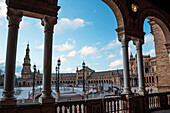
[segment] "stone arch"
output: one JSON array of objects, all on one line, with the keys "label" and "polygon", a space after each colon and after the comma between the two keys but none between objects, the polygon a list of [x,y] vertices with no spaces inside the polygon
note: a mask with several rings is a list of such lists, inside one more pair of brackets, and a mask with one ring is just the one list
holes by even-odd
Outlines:
[{"label": "stone arch", "polygon": [[26,84],[24,80],[23,82],[23,86],[26,86]]},{"label": "stone arch", "polygon": [[169,25],[170,21],[169,23],[170,20],[167,19],[164,15],[165,14],[163,14],[159,11],[155,9],[154,9],[146,8],[148,9],[144,9],[139,15],[139,28],[142,33],[143,31],[143,26],[145,19],[148,19],[156,22],[156,24],[158,24],[161,28],[163,32],[167,43],[170,43],[170,23]]},{"label": "stone arch", "polygon": [[114,14],[116,18],[117,22],[118,29],[119,28],[124,28],[124,21],[123,16],[121,12],[121,10],[116,3],[112,0],[102,0],[106,5],[110,7],[110,8]]}]

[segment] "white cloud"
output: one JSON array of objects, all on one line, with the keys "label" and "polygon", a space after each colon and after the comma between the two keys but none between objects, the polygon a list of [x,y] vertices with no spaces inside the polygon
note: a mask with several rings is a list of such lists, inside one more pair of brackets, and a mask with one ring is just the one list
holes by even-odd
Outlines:
[{"label": "white cloud", "polygon": [[103,57],[100,55],[94,55],[90,58],[95,59],[101,59]]},{"label": "white cloud", "polygon": [[27,28],[28,27],[30,23],[27,21],[21,21],[21,25],[20,23],[21,28]]},{"label": "white cloud", "polygon": [[[65,41],[65,44],[57,45],[54,46],[54,49],[57,51],[61,51],[59,52],[70,50],[72,50],[75,46],[76,41],[72,39],[68,39],[68,40],[66,43]],[[38,50],[43,50],[44,49],[44,45],[43,44],[37,47],[35,48]],[[72,42],[72,44],[68,44],[70,43],[68,41],[69,41],[73,41]]]},{"label": "white cloud", "polygon": [[148,55],[155,56],[155,50],[153,49],[149,50],[151,51],[145,52],[144,51],[144,55]]},{"label": "white cloud", "polygon": [[[134,54],[136,54],[136,47],[134,46],[132,41],[131,40],[128,48],[128,53],[130,57],[131,52]],[[123,53],[121,48],[120,52],[120,56],[123,56]]]},{"label": "white cloud", "polygon": [[91,66],[95,66],[100,64],[98,63],[89,63],[86,65]]},{"label": "white cloud", "polygon": [[44,49],[44,45],[43,44],[41,45],[35,48],[38,50],[43,50]]},{"label": "white cloud", "polygon": [[63,51],[72,50],[74,47],[74,45],[70,44],[67,42],[65,44],[53,46],[55,47],[53,48],[57,51],[61,51],[59,52]]},{"label": "white cloud", "polygon": [[109,67],[112,68],[119,66],[121,66],[123,63],[121,59],[117,60],[115,60],[115,61],[110,63]]},{"label": "white cloud", "polygon": [[87,47],[89,46],[85,46],[78,52],[81,53],[81,56],[86,56],[91,54],[95,54],[97,52],[97,48],[95,47],[89,47],[91,46]]},{"label": "white cloud", "polygon": [[117,39],[115,40],[114,40],[105,46],[100,50],[103,50],[114,49],[121,46],[121,44]]},{"label": "white cloud", "polygon": [[154,38],[153,35],[150,34],[148,35],[144,38],[145,42],[145,43],[152,42],[153,42]]},{"label": "white cloud", "polygon": [[0,26],[4,25],[2,24],[4,23],[0,22]]},{"label": "white cloud", "polygon": [[0,0],[0,18],[6,18],[7,8],[5,1],[6,0]]},{"label": "white cloud", "polygon": [[44,26],[41,25],[41,22],[37,22],[35,26],[40,29],[43,30],[44,30]]},{"label": "white cloud", "polygon": [[63,72],[75,72],[75,69],[71,68],[67,68],[64,70],[60,70]]},{"label": "white cloud", "polygon": [[5,60],[0,60],[0,64],[5,63]]},{"label": "white cloud", "polygon": [[72,52],[68,53],[67,57],[74,57],[76,55],[76,51],[70,51]]},{"label": "white cloud", "polygon": [[61,55],[60,58],[62,64],[66,62],[67,61],[65,57],[65,55]]},{"label": "white cloud", "polygon": [[95,57],[98,59],[101,59],[103,57],[100,55]]},{"label": "white cloud", "polygon": [[116,55],[111,54],[106,58],[108,59],[112,59],[116,57]]},{"label": "white cloud", "polygon": [[61,55],[57,57],[54,57],[54,62],[57,62],[60,57],[61,65],[64,63],[66,63],[67,59],[66,61],[65,55]]},{"label": "white cloud", "polygon": [[63,33],[68,30],[76,30],[76,29],[84,27],[85,25],[89,23],[90,22],[85,22],[85,20],[78,18],[72,20],[67,18],[61,18],[58,22],[58,23],[55,27],[55,33],[59,34]]}]

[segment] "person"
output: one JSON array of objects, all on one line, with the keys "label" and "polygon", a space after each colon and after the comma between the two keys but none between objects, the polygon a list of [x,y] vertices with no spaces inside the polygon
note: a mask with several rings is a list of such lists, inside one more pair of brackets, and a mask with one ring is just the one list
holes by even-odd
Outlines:
[{"label": "person", "polygon": [[84,96],[82,96],[82,101],[84,98]]},{"label": "person", "polygon": [[136,93],[136,89],[134,89],[135,94]]},{"label": "person", "polygon": [[151,94],[153,90],[153,89],[151,87],[150,92]]}]

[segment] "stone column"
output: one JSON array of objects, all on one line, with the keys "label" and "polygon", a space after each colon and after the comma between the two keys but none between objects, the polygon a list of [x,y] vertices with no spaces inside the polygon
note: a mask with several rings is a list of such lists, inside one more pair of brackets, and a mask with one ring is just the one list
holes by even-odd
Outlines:
[{"label": "stone column", "polygon": [[120,35],[119,38],[120,43],[121,41],[122,46],[122,50],[123,54],[122,52],[123,56],[123,69],[124,83],[124,92],[123,90],[122,94],[131,94],[132,93],[131,90],[130,84],[129,69],[129,64],[128,49],[128,43],[130,39],[129,37],[128,39],[128,37],[124,35]]},{"label": "stone column", "polygon": [[44,47],[44,63],[43,72],[44,70],[43,79],[43,88],[42,95],[39,99],[39,102],[42,103],[52,103],[56,100],[52,97],[51,92],[52,92],[51,87],[51,75],[52,59],[52,48],[53,32],[54,26],[57,22],[57,17],[44,16],[44,18],[42,20],[42,24],[44,27],[45,39],[44,44],[45,42]]},{"label": "stone column", "polygon": [[9,7],[7,12],[8,26],[8,40],[7,45],[6,58],[5,71],[4,86],[3,95],[0,102],[3,105],[16,105],[16,100],[14,96],[14,83],[15,73],[16,57],[17,45],[18,33],[19,25],[22,19],[23,14],[22,11],[17,10],[10,8]]},{"label": "stone column", "polygon": [[138,92],[140,95],[144,95],[146,91],[145,92],[144,78],[143,62],[142,47],[142,46],[144,42],[143,40],[134,40],[133,42],[136,47],[137,54],[137,58],[138,72],[138,79],[139,87]]}]

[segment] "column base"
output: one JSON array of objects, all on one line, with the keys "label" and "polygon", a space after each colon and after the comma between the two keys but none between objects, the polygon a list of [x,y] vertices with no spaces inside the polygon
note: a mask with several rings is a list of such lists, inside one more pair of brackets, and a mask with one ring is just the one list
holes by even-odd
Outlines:
[{"label": "column base", "polygon": [[147,92],[144,88],[140,88],[140,86],[137,92],[139,95],[143,95],[147,94]]},{"label": "column base", "polygon": [[17,100],[11,99],[9,99],[3,100],[3,97],[0,101],[0,106],[6,106],[10,105],[8,106],[15,105],[17,104]]},{"label": "column base", "polygon": [[60,92],[56,92],[56,95],[55,102],[58,102],[60,98]]},{"label": "column base", "polygon": [[131,92],[130,88],[124,88],[124,91],[120,94],[123,95],[131,95],[132,94],[132,90]]},{"label": "column base", "polygon": [[49,91],[46,90],[42,91],[42,95],[39,99],[39,103],[43,104],[48,103],[54,103],[55,102],[55,98],[52,97],[51,92],[53,91]]},{"label": "column base", "polygon": [[12,91],[3,91],[3,95],[1,99],[0,100],[0,105],[16,105],[17,101],[15,97],[13,96],[14,92]]},{"label": "column base", "polygon": [[50,103],[54,103],[55,102],[55,98],[51,97],[40,97],[39,99],[39,103],[43,104]]}]

